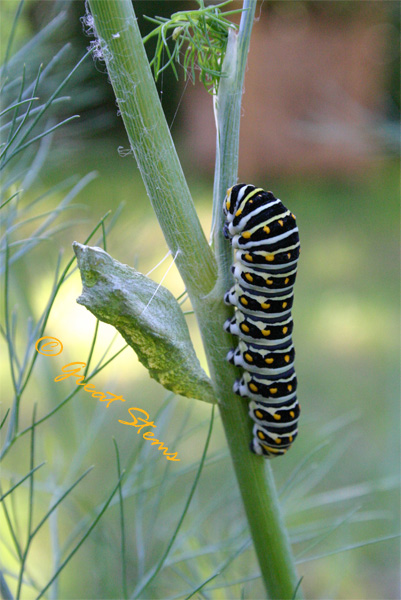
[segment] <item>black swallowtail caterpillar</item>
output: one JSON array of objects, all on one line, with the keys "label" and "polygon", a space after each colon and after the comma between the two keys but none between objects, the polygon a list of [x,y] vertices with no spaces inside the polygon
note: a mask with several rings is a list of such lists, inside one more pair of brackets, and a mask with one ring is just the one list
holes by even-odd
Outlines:
[{"label": "black swallowtail caterpillar", "polygon": [[230,239],[235,252],[235,259],[232,269],[236,283],[224,296],[225,303],[235,306],[235,316],[225,322],[223,329],[239,337],[239,345],[228,353],[227,360],[243,369],[242,377],[235,382],[233,389],[238,395],[250,398],[249,413],[254,422],[251,450],[255,453],[270,458],[285,454],[297,435],[300,410],[296,396],[297,382],[294,366],[295,351],[292,342],[293,322],[291,312],[293,301],[293,291],[300,248],[298,229],[294,215],[271,193],[247,184],[237,184],[228,190],[223,209],[226,219],[223,230],[226,238]]}]

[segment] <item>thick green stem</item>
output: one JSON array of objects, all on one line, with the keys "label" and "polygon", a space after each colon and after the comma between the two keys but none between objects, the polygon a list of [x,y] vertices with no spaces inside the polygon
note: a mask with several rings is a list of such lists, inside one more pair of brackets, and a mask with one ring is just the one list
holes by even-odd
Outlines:
[{"label": "thick green stem", "polygon": [[291,599],[298,583],[285,526],[282,520],[270,466],[265,472],[265,459],[250,453],[251,425],[246,402],[231,391],[238,370],[224,359],[233,342],[232,337],[221,330],[225,319],[230,316],[230,309],[222,303],[223,294],[230,285],[229,265],[231,261],[230,247],[221,235],[222,204],[226,188],[234,183],[237,175],[239,126],[242,86],[256,0],[243,3],[247,10],[243,15],[239,36],[231,36],[228,55],[222,69],[227,68],[228,76],[220,81],[217,111],[227,111],[227,122],[225,126],[220,122],[218,128],[217,176],[215,182],[215,205],[213,217],[213,238],[217,262],[202,232],[182,170],[162,111],[130,0],[88,0],[110,77],[133,150],[152,204],[169,247],[174,256],[194,308],[202,336],[210,371],[250,529],[264,582],[271,598]]},{"label": "thick green stem", "polygon": [[[251,438],[249,417],[246,403],[235,395],[229,403],[220,403],[220,411],[235,469],[256,552],[269,596],[273,598],[292,598],[298,581],[288,536],[282,517],[273,475],[270,464],[261,457],[253,455],[244,446],[244,438],[248,443]],[[233,283],[230,268],[232,261],[232,249],[222,232],[224,218],[222,204],[226,190],[237,182],[241,104],[244,76],[253,20],[256,4],[256,0],[245,0],[243,13],[238,36],[231,36],[222,69],[226,76],[220,82],[218,95],[215,99],[215,114],[217,130],[212,239],[215,250],[219,275],[216,287],[224,293]],[[297,598],[302,593],[298,589]]]},{"label": "thick green stem", "polygon": [[[216,275],[215,259],[202,230],[164,115],[142,41],[131,0],[88,0],[101,49],[133,152],[142,176],[146,189],[168,245],[185,282],[198,297],[204,295],[212,289]],[[198,273],[189,267],[198,263]]]}]

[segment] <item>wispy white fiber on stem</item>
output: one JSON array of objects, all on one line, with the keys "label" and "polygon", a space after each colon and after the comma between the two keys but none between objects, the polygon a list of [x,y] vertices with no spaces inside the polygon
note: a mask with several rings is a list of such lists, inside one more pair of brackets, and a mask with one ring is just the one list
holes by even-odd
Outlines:
[{"label": "wispy white fiber on stem", "polygon": [[[166,271],[158,285],[155,291],[152,295],[144,309],[140,315],[144,314],[147,309],[156,295],[165,278],[174,264],[177,257],[180,251],[178,249],[177,251],[172,262]],[[167,256],[161,261],[162,262],[163,262]],[[171,254],[170,252],[167,254]]]},{"label": "wispy white fiber on stem", "polygon": [[166,254],[159,262],[159,263],[154,266],[151,270],[146,273],[146,276],[148,276],[162,264],[167,258],[167,257],[171,255],[171,251],[169,250]]}]

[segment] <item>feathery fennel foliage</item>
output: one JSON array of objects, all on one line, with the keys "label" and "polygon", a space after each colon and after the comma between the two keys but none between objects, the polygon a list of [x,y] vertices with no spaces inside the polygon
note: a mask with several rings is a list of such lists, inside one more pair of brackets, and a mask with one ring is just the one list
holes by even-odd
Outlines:
[{"label": "feathery fennel foliage", "polygon": [[[0,216],[2,231],[0,242],[1,264],[0,268],[4,284],[3,316],[0,332],[7,352],[12,385],[12,402],[1,418],[1,448],[2,476],[6,474],[5,464],[28,433],[28,472],[22,476],[10,475],[7,488],[0,487],[1,500],[6,536],[2,541],[3,547],[2,554],[9,566],[6,570],[3,564],[0,583],[3,598],[18,598],[34,591],[39,598],[51,584],[97,523],[103,513],[99,514],[59,567],[47,585],[43,587],[29,565],[32,546],[43,526],[52,522],[52,528],[57,527],[57,511],[72,491],[89,473],[91,468],[87,469],[62,491],[58,490],[57,497],[48,509],[39,517],[35,508],[37,501],[37,479],[45,469],[46,460],[37,464],[36,453],[38,435],[43,430],[40,426],[66,405],[78,393],[78,387],[62,401],[45,414],[37,402],[33,402],[31,422],[28,426],[22,416],[22,409],[31,401],[29,392],[38,355],[34,348],[36,340],[42,337],[60,289],[73,271],[74,257],[63,266],[61,248],[55,267],[54,280],[39,318],[35,318],[31,306],[21,298],[23,311],[15,302],[20,285],[17,267],[23,261],[30,262],[33,272],[37,269],[34,258],[30,258],[35,248],[41,244],[52,242],[59,232],[77,223],[65,218],[67,212],[75,208],[71,203],[95,177],[94,172],[82,178],[71,177],[35,197],[35,185],[46,165],[54,132],[76,117],[76,115],[56,123],[50,113],[54,104],[68,101],[60,95],[88,55],[83,57],[67,76],[63,76],[49,97],[43,96],[44,82],[52,69],[56,69],[60,54],[52,59],[47,66],[39,65],[31,80],[26,73],[34,71],[29,61],[31,51],[36,50],[47,36],[53,34],[62,23],[66,15],[62,13],[13,57],[11,52],[13,37],[23,5],[22,1],[17,10],[4,63],[1,69],[0,158],[1,189]],[[25,487],[28,491],[26,532],[22,532],[16,510],[16,495],[19,499]],[[100,229],[99,242],[106,239],[106,214],[88,235],[86,241],[95,240]],[[104,506],[105,511],[116,491],[124,474],[119,473],[117,486],[112,490]],[[94,377],[113,357],[93,368],[88,377]],[[48,206],[52,199],[64,196],[54,209],[41,209],[42,205]],[[15,580],[13,596],[4,574]],[[27,62],[18,70],[22,55]],[[24,315],[32,313],[24,324]]]},{"label": "feathery fennel foliage", "polygon": [[[203,0],[197,0],[200,8],[196,10],[180,11],[171,15],[170,19],[159,17],[150,17],[145,15],[146,19],[157,25],[143,40],[144,45],[153,37],[157,37],[156,49],[150,64],[154,72],[156,82],[161,73],[170,66],[177,80],[178,74],[175,64],[176,61],[184,70],[185,78],[190,74],[194,84],[197,70],[199,75],[199,79],[211,94],[217,93],[220,80],[223,75],[221,67],[227,48],[229,29],[235,31],[238,27],[226,18],[231,15],[241,13],[242,9],[221,12],[222,8],[230,4],[231,0],[215,5],[210,5],[206,7]],[[168,44],[171,39],[175,48],[171,51]],[[163,62],[164,50],[167,55],[168,59]]]}]

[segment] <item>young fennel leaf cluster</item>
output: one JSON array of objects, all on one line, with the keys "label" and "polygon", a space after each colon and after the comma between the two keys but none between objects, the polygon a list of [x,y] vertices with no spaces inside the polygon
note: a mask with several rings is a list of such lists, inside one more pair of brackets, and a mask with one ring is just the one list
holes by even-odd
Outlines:
[{"label": "young fennel leaf cluster", "polygon": [[[221,69],[226,51],[228,39],[228,33],[230,29],[236,30],[237,26],[225,17],[242,12],[242,9],[227,11],[222,14],[221,8],[229,4],[230,0],[214,6],[204,7],[204,0],[198,0],[199,10],[180,11],[172,15],[170,19],[163,17],[144,17],[158,26],[142,39],[144,44],[157,35],[156,49],[150,64],[154,72],[156,81],[162,72],[170,66],[178,80],[178,75],[175,62],[183,67],[186,80],[188,73],[194,83],[196,79],[196,71],[199,70],[199,79],[211,95],[217,93],[220,78],[225,76]],[[163,65],[164,51],[169,59]],[[169,40],[173,40],[174,48],[169,48]]]}]

